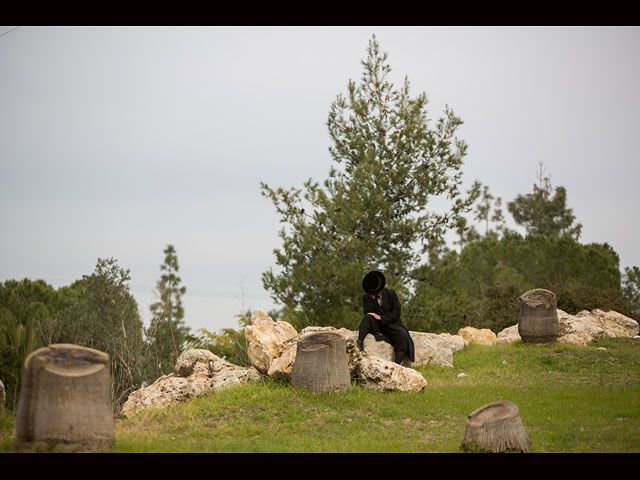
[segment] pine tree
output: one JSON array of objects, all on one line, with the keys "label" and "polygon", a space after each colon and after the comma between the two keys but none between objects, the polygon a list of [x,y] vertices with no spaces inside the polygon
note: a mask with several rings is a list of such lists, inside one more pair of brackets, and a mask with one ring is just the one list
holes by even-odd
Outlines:
[{"label": "pine tree", "polygon": [[181,298],[186,292],[186,287],[181,285],[181,279],[178,275],[179,267],[177,254],[173,245],[168,245],[164,251],[165,257],[164,263],[160,267],[162,274],[156,285],[155,292],[159,300],[150,306],[152,317],[147,333],[150,349],[150,356],[159,374],[166,374],[174,368],[176,359],[182,352],[189,329],[183,323],[184,311]]},{"label": "pine tree", "polygon": [[[361,310],[361,278],[371,268],[385,271],[388,283],[402,295],[411,289],[412,272],[432,244],[440,242],[444,233],[455,224],[460,213],[468,209],[479,193],[477,181],[464,196],[461,191],[462,161],[467,149],[465,142],[453,136],[462,122],[448,106],[433,128],[427,115],[427,98],[425,92],[411,99],[407,76],[401,88],[396,89],[388,79],[391,69],[387,62],[388,53],[381,53],[374,35],[369,42],[361,82],[349,81],[347,96],[339,94],[330,107],[327,125],[332,144],[328,150],[334,163],[322,185],[310,179],[304,183],[304,189],[274,189],[262,182],[262,194],[271,199],[287,228],[281,229],[282,248],[274,251],[280,273],[274,273],[273,268],[263,274],[263,284],[277,302],[284,304],[285,317],[303,323],[352,326]],[[447,211],[439,213],[426,209],[433,196],[444,196],[452,203]]]},{"label": "pine tree", "polygon": [[549,176],[544,176],[542,163],[539,163],[538,183],[533,185],[533,192],[525,195],[518,195],[512,202],[508,202],[507,206],[516,223],[524,227],[527,233],[558,237],[567,235],[578,240],[583,226],[579,223],[574,223],[576,218],[573,214],[573,210],[566,206],[567,196],[566,189],[561,186],[555,187],[555,194]]},{"label": "pine tree", "polygon": [[130,392],[138,388],[144,379],[144,369],[143,354],[145,346],[143,339],[144,326],[140,316],[137,303],[129,289],[130,270],[120,267],[116,259],[112,258],[104,259],[98,258],[94,271],[91,275],[85,275],[69,287],[75,293],[67,292],[68,306],[56,313],[55,326],[50,331],[50,343],[71,343],[103,351],[109,355],[114,408],[119,408],[124,402]]}]

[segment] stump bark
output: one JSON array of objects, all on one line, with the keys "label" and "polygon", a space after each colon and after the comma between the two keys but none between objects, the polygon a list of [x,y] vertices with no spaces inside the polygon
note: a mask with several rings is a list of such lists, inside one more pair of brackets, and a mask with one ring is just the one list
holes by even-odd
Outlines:
[{"label": "stump bark", "polygon": [[464,438],[460,448],[466,451],[486,451],[494,453],[512,451],[529,452],[531,441],[525,431],[519,413],[517,405],[509,401],[499,401],[488,404],[477,409],[468,416],[466,424]]},{"label": "stump bark", "polygon": [[114,442],[114,431],[109,364],[109,356],[104,352],[71,344],[55,344],[38,349],[27,357],[24,364],[21,391],[15,420],[16,438],[14,451],[36,450],[41,451],[97,452],[110,451]]},{"label": "stump bark", "polygon": [[319,333],[310,333],[303,336],[298,340],[295,360],[292,372],[291,385],[308,390],[315,393],[345,392],[351,385],[350,373],[346,351],[346,339],[339,334],[331,332],[321,332]]},{"label": "stump bark", "polygon": [[532,343],[543,344],[555,342],[560,333],[557,312],[556,296],[553,292],[543,289],[534,289],[526,292],[519,297],[520,309],[520,316],[518,326],[518,331],[524,343]]}]

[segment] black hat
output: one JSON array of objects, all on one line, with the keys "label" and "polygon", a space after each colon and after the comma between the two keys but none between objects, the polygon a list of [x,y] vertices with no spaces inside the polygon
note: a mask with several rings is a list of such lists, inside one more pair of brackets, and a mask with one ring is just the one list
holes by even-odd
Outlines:
[{"label": "black hat", "polygon": [[362,281],[362,286],[365,292],[369,294],[375,294],[381,291],[385,287],[386,281],[385,276],[381,272],[377,271],[371,271],[365,275]]}]

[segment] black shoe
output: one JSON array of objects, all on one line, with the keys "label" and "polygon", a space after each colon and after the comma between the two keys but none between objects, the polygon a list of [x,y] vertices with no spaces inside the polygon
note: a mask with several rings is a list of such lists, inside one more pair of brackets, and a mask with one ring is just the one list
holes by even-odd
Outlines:
[{"label": "black shoe", "polygon": [[364,352],[364,348],[363,341],[361,340],[357,340],[356,342],[357,346],[360,351]]}]

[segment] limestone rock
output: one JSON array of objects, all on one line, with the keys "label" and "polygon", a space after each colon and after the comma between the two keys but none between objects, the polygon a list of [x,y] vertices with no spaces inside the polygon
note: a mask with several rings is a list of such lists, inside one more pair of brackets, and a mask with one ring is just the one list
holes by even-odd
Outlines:
[{"label": "limestone rock", "polygon": [[410,362],[410,366],[419,366],[436,365],[449,367],[453,368],[453,353],[463,349],[466,345],[468,341],[457,335],[451,335],[446,333],[438,334],[411,331],[410,334],[414,342],[415,352],[415,362]]},{"label": "limestone rock", "polygon": [[178,376],[183,377],[189,377],[193,375],[206,376],[212,376],[223,370],[234,369],[239,367],[217,356],[210,351],[205,349],[190,349],[183,352],[178,358],[173,372]]},{"label": "limestone rock", "polygon": [[361,385],[366,388],[378,391],[394,391],[417,392],[424,390],[427,384],[421,373],[416,370],[376,357],[372,357],[367,356],[362,358],[356,370]]},{"label": "limestone rock", "polygon": [[[363,342],[364,350],[368,356],[377,357],[387,361],[392,362],[395,360],[395,353],[392,345],[384,340],[379,341],[375,339],[373,335],[367,335]],[[357,332],[354,332],[355,339],[357,340]]]},{"label": "limestone rock", "polygon": [[483,345],[492,345],[496,344],[497,338],[496,334],[489,329],[478,329],[474,327],[467,326],[463,328],[458,331],[458,335],[462,337],[471,343],[475,343]]},{"label": "limestone rock", "polygon": [[162,407],[207,393],[217,391],[228,386],[237,385],[262,379],[260,375],[255,369],[237,366],[218,357],[208,350],[200,349],[191,349],[182,353],[177,360],[174,372],[159,378],[152,384],[131,393],[122,408],[121,412],[125,417],[129,417],[135,413],[145,409]]},{"label": "limestone rock", "polygon": [[603,336],[605,332],[596,317],[586,310],[578,313],[577,315],[571,315],[559,309],[557,310],[559,325],[560,335],[556,341],[560,343],[575,345],[585,345],[590,342],[598,341]]},{"label": "limestone rock", "polygon": [[299,334],[292,325],[284,321],[275,321],[262,311],[255,311],[252,315],[251,320],[251,324],[245,328],[245,337],[248,342],[248,347],[247,354],[253,366],[262,373],[267,373],[272,361],[279,356],[286,342]]},{"label": "limestone rock", "polygon": [[[269,376],[281,376],[290,380],[295,360],[297,345],[297,339],[301,336],[313,332],[330,331],[342,335],[346,340],[346,350],[350,374],[352,378],[359,379],[362,386],[380,391],[421,391],[426,385],[426,381],[420,373],[410,367],[411,363],[407,360],[404,365],[399,365],[392,361],[394,354],[392,346],[386,342],[382,341],[378,342],[370,335],[365,338],[365,354],[357,348],[356,342],[358,333],[344,328],[310,326],[303,329],[298,336],[291,339],[284,345],[280,356],[273,360],[268,371]],[[464,340],[458,337],[458,341],[452,340],[450,335],[444,336],[432,334],[418,334],[416,344],[416,359],[421,358],[424,365],[432,361],[437,361],[443,364],[451,363],[450,359],[452,350],[463,348]]]},{"label": "limestone rock", "polygon": [[297,340],[299,336],[296,336],[285,343],[280,351],[280,355],[272,360],[269,366],[267,373],[268,377],[282,377],[290,380],[295,362],[297,350]]},{"label": "limestone rock", "polygon": [[[451,348],[453,353],[462,350],[468,346],[469,341],[463,337],[458,335],[454,335],[447,333],[441,333],[437,335],[439,344],[444,347]],[[434,335],[433,333],[428,335]]]},{"label": "limestone rock", "polygon": [[508,327],[497,334],[496,344],[501,344],[510,343],[516,341],[521,340],[521,338],[518,329],[518,324]]},{"label": "limestone rock", "polygon": [[599,309],[595,309],[591,311],[584,310],[575,315],[570,315],[563,311],[558,310],[561,338],[557,340],[566,343],[585,345],[590,342],[598,341],[602,336],[613,337],[632,337],[638,333],[639,329],[638,322],[615,311],[611,311],[605,312]]},{"label": "limestone rock", "polygon": [[632,337],[638,334],[640,329],[638,322],[624,315],[614,311],[605,312],[599,309],[595,309],[591,312],[598,320],[604,331],[604,335],[608,337]]},{"label": "limestone rock", "polygon": [[[584,346],[591,342],[596,342],[604,336],[611,337],[632,337],[638,333],[639,329],[638,322],[615,311],[604,312],[598,309],[591,311],[584,310],[575,315],[569,314],[560,309],[556,309],[559,323],[559,336],[556,342],[567,344]],[[517,329],[517,324],[504,330],[498,334],[497,343],[506,343],[520,339]]]}]

